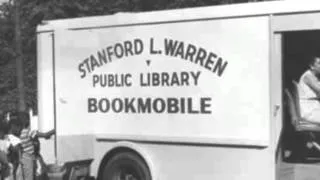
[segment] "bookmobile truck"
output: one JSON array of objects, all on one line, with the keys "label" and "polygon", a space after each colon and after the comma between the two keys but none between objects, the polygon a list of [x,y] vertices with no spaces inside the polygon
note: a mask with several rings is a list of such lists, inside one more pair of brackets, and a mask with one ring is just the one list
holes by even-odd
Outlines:
[{"label": "bookmobile truck", "polygon": [[[291,141],[299,147],[305,147],[305,142],[299,144],[298,138],[283,138],[285,133],[286,122],[291,122],[292,118],[287,111],[285,89],[290,90],[291,80],[297,80],[306,67],[306,57],[318,51],[320,42],[320,5],[315,1],[273,1],[170,10],[138,13],[119,13],[114,15],[46,21],[37,27],[38,65],[38,113],[40,130],[56,129],[56,135],[53,141],[43,142],[42,151],[46,160],[64,164],[70,168],[69,174],[77,172],[79,176],[89,174],[97,179],[171,180],[175,179],[186,180],[213,179],[236,180],[259,179],[263,180],[320,179],[320,169],[316,163],[292,162],[284,162],[294,151],[284,145]],[[304,132],[309,133],[308,129],[292,131],[292,137]],[[315,149],[310,142],[307,151]]]}]

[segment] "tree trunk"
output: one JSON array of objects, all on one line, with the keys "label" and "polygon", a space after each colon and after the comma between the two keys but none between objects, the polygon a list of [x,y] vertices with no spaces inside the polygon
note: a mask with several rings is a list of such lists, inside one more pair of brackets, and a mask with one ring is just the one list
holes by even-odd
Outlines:
[{"label": "tree trunk", "polygon": [[14,9],[15,15],[15,38],[16,58],[16,79],[18,91],[18,110],[23,111],[27,110],[26,109],[25,97],[24,82],[23,62],[21,44],[21,38],[20,19],[20,0],[16,0],[14,1],[15,11]]}]

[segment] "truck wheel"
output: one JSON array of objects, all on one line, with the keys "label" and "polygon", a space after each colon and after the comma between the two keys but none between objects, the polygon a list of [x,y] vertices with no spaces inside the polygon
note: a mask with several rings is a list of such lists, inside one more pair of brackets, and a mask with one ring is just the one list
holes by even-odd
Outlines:
[{"label": "truck wheel", "polygon": [[101,180],[151,180],[151,177],[150,172],[148,167],[142,158],[135,154],[131,152],[122,152],[124,153],[119,153],[115,155],[108,161],[103,169],[102,177]]}]

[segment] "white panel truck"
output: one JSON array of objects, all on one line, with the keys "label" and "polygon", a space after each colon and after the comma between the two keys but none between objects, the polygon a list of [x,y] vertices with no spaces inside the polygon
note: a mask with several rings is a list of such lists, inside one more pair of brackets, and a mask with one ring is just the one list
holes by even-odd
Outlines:
[{"label": "white panel truck", "polygon": [[[290,81],[297,80],[306,66],[306,56],[318,51],[320,44],[320,5],[315,1],[275,1],[269,2],[250,3],[136,13],[119,13],[114,15],[46,21],[37,27],[38,89],[39,130],[56,129],[56,136],[52,142],[42,146],[43,151],[52,150],[51,154],[56,162],[78,167],[72,169],[86,169],[80,166],[90,167],[90,175],[98,179],[171,180],[186,180],[215,179],[232,180],[319,179],[320,169],[314,164],[301,161],[287,162],[281,160],[297,154],[293,148],[287,148],[286,144],[296,144],[300,147],[305,147],[305,142],[299,143],[298,138],[283,138],[285,133],[286,123],[293,119],[292,112],[287,110],[287,98],[283,92],[290,89]],[[297,130],[290,134],[294,137],[310,132]],[[313,151],[313,143],[306,141],[309,146],[308,151]]]}]

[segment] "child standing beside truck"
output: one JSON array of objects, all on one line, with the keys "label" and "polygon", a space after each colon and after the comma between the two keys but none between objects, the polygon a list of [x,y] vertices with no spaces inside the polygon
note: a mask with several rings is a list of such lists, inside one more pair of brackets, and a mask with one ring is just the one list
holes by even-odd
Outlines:
[{"label": "child standing beside truck", "polygon": [[37,137],[41,138],[45,138],[47,139],[51,137],[54,133],[54,131],[49,131],[45,133],[40,132],[36,130],[31,130],[30,125],[30,121],[29,114],[26,112],[18,112],[17,114],[19,119],[22,125],[22,129],[20,134],[21,144],[21,152],[22,174],[24,178],[24,180],[34,180],[35,178],[36,161],[35,150],[34,141]]}]

